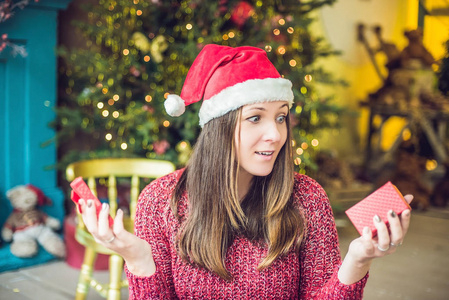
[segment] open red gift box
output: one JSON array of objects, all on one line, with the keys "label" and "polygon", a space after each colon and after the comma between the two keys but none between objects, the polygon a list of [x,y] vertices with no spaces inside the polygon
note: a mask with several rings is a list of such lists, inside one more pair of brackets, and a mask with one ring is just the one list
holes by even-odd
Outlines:
[{"label": "open red gift box", "polygon": [[372,231],[374,237],[377,233],[373,220],[374,216],[377,215],[388,225],[387,213],[391,210],[395,211],[398,216],[406,209],[411,209],[409,205],[404,198],[401,193],[391,182],[387,182],[387,183],[347,210],[346,213],[348,217],[362,236],[363,227],[369,227]]}]

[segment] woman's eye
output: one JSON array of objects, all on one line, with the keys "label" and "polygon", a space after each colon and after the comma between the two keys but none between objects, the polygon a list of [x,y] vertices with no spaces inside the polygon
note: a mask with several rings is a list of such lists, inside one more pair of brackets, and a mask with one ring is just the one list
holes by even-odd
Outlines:
[{"label": "woman's eye", "polygon": [[284,115],[279,116],[277,117],[277,121],[278,123],[282,123],[285,122],[286,116]]},{"label": "woman's eye", "polygon": [[260,120],[260,116],[253,116],[249,118],[246,119],[249,121],[254,123],[259,121]]}]

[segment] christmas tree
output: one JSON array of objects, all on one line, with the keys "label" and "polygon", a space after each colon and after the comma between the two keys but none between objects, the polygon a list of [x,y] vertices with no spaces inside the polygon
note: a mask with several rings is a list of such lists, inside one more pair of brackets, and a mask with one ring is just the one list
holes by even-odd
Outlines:
[{"label": "christmas tree", "polygon": [[61,68],[60,84],[63,88],[57,114],[58,141],[61,146],[76,136],[78,140],[62,150],[62,165],[80,159],[107,156],[137,156],[172,160],[179,166],[185,164],[200,129],[198,125],[198,105],[191,105],[181,117],[173,118],[166,114],[163,103],[168,92],[179,94],[188,69],[203,46],[211,43],[232,46],[250,45],[264,49],[281,74],[293,82],[295,101],[292,111],[292,122],[294,129],[294,148],[297,171],[305,172],[307,168],[314,167],[314,154],[320,142],[314,137],[318,130],[338,126],[337,115],[344,109],[331,103],[331,99],[322,99],[315,93],[314,82],[336,83],[324,69],[314,67],[314,62],[321,57],[336,54],[322,38],[314,37],[309,28],[313,20],[309,12],[332,3],[336,0],[286,1],[277,0],[267,1],[207,1],[197,0],[183,1],[101,0],[96,4],[86,7],[89,21],[76,23],[86,39],[86,46],[82,49],[59,49],[64,62]]}]

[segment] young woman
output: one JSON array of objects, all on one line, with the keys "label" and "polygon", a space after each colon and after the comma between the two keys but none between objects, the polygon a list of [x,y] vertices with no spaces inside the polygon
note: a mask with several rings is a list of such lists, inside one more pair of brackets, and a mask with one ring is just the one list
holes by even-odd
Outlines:
[{"label": "young woman", "polygon": [[208,44],[201,52],[189,71],[180,97],[171,94],[166,102],[167,113],[175,116],[184,113],[185,106],[203,99],[200,115],[200,123],[203,128],[187,167],[152,182],[140,195],[135,224],[135,235],[124,231],[121,210],[117,215],[112,229],[108,227],[108,205],[104,205],[97,220],[92,200],[80,201],[86,226],[99,242],[123,256],[129,281],[130,299],[361,299],[371,263],[374,258],[393,253],[403,240],[410,221],[410,211],[406,211],[399,217],[392,210],[389,214],[390,231],[377,215],[372,218],[378,233],[374,240],[368,227],[362,236],[353,241],[343,262],[341,261],[337,234],[331,208],[325,192],[315,181],[304,175],[295,174],[293,168],[289,111],[293,101],[291,82],[281,77],[262,50],[251,47],[233,48]]}]

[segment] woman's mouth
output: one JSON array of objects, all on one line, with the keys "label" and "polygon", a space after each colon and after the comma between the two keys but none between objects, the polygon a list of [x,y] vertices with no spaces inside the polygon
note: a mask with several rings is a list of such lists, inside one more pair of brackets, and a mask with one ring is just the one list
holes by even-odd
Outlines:
[{"label": "woman's mouth", "polygon": [[274,152],[275,151],[256,151],[255,153],[259,155],[267,156],[271,156]]}]

